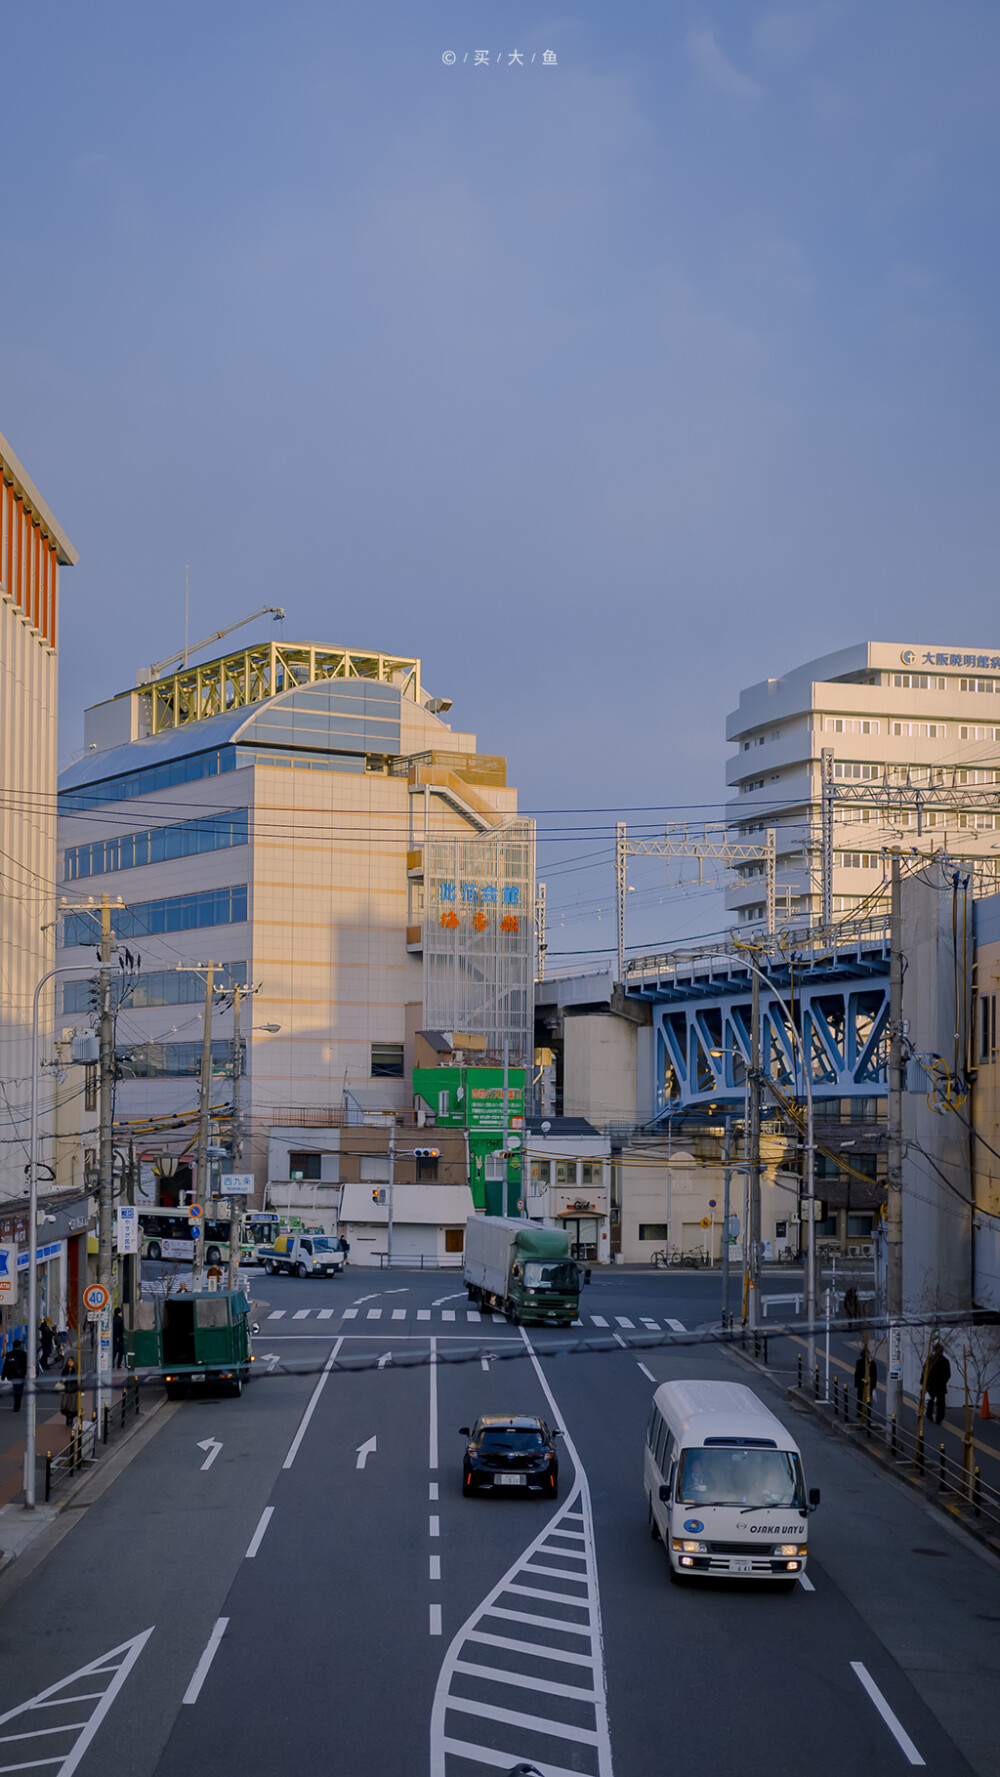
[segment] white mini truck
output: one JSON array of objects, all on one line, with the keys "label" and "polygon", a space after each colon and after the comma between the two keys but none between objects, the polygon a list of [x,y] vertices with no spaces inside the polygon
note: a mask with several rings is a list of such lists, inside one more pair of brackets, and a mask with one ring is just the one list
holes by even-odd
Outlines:
[{"label": "white mini truck", "polygon": [[662,1539],[668,1553],[672,1579],[700,1576],[733,1576],[769,1581],[791,1591],[806,1568],[808,1518],[821,1499],[818,1488],[806,1493],[800,1453],[791,1434],[752,1391],[740,1383],[678,1379],[656,1389],[646,1435],[643,1475],[652,1537]]}]

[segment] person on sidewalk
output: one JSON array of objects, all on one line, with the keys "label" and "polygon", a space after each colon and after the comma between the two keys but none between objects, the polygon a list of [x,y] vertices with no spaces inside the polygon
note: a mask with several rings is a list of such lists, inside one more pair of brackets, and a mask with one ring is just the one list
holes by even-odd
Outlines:
[{"label": "person on sidewalk", "polygon": [[54,1348],[54,1332],[48,1317],[43,1317],[40,1322],[38,1335],[39,1341],[40,1365],[43,1370],[47,1370],[50,1366],[52,1360]]},{"label": "person on sidewalk", "polygon": [[20,1339],[14,1341],[11,1349],[4,1359],[0,1378],[11,1381],[13,1396],[13,1411],[18,1412],[21,1408],[27,1370],[27,1355]]},{"label": "person on sidewalk", "polygon": [[[873,1403],[877,1384],[878,1375],[877,1364],[872,1357],[863,1350],[858,1357],[854,1371],[854,1380],[859,1416],[864,1412],[865,1408]],[[866,1391],[866,1360],[867,1362],[867,1394]]]},{"label": "person on sidewalk", "polygon": [[78,1398],[77,1368],[75,1358],[71,1355],[66,1358],[62,1368],[61,1379],[58,1386],[61,1391],[59,1407],[69,1429],[77,1418]]},{"label": "person on sidewalk", "polygon": [[123,1368],[125,1360],[125,1331],[123,1311],[120,1305],[114,1309],[112,1333],[113,1353],[113,1368]]},{"label": "person on sidewalk", "polygon": [[941,1424],[945,1413],[947,1389],[950,1380],[951,1366],[942,1346],[937,1342],[932,1352],[926,1380],[929,1414],[932,1421],[937,1425]]}]

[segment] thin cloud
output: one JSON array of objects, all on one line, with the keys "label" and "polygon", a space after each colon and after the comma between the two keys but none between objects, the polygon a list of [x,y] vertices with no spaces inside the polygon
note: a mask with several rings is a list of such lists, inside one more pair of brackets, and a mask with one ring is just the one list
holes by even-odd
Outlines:
[{"label": "thin cloud", "polygon": [[754,80],[736,68],[721,51],[711,29],[692,29],[687,33],[686,45],[689,56],[706,80],[718,90],[730,96],[745,99],[756,99],[762,97],[762,90]]}]

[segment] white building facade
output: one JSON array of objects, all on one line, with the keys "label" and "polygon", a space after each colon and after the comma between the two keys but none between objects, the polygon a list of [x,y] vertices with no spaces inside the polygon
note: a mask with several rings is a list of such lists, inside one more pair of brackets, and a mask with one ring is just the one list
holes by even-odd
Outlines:
[{"label": "white building facade", "polygon": [[[832,913],[837,917],[883,912],[889,905],[882,847],[913,847],[926,854],[943,849],[988,861],[1000,840],[1000,650],[903,641],[858,643],[745,689],[727,723],[727,737],[734,750],[727,764],[727,782],[734,792],[727,819],[731,837],[743,841],[776,829],[777,920],[803,921],[821,913],[821,821],[823,753],[831,752],[834,790],[878,790],[878,799],[834,803]],[[760,925],[765,918],[764,867],[750,862],[727,893],[727,905],[741,923]],[[923,809],[921,794],[934,791]]]},{"label": "white building facade", "polygon": [[[127,903],[112,919],[117,938],[142,958],[135,985],[118,1010],[117,1140],[133,1139],[147,1157],[146,1182],[158,1147],[188,1160],[194,1143],[203,1029],[204,965],[211,958],[222,991],[253,986],[241,1009],[243,1170],[254,1173],[258,1204],[269,1175],[269,1128],[309,1129],[313,1110],[318,1130],[408,1111],[413,1036],[422,1026],[426,986],[425,927],[452,914],[424,903],[423,862],[428,846],[502,836],[527,851],[526,880],[477,910],[476,939],[525,946],[519,994],[529,1018],[534,825],[519,818],[502,757],[478,754],[474,734],[454,732],[442,718],[450,703],[422,691],[419,660],[317,645],[267,643],[131,690],[87,712],[86,753],[60,779],[59,865],[65,892],[74,903],[106,893]],[[216,1147],[229,1144],[234,1054],[231,998],[213,1017],[212,1100]],[[76,962],[94,942],[95,916],[77,912],[60,922],[61,955]],[[87,1022],[87,985],[63,991],[63,1022]],[[504,1007],[482,1007],[494,1045],[506,1031]],[[177,1193],[192,1182],[183,1165],[174,1175]]]},{"label": "white building facade", "polygon": [[[77,562],[76,552],[4,438],[0,435],[0,778],[0,986],[0,1199],[18,1197],[24,1190],[30,1096],[32,1011],[35,986],[54,963],[54,895],[56,871],[56,744],[59,569]],[[52,989],[47,990],[40,1003],[43,1055],[51,1058]],[[43,1159],[51,1164],[51,1080],[43,1098]]]}]

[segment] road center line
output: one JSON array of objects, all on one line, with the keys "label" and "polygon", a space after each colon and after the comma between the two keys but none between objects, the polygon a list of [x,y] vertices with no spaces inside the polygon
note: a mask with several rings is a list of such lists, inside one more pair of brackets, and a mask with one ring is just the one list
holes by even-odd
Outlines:
[{"label": "road center line", "polygon": [[909,1762],[913,1766],[924,1766],[925,1762],[865,1667],[861,1662],[851,1661],[851,1666]]},{"label": "road center line", "polygon": [[432,1336],[430,1340],[430,1349],[429,1420],[429,1469],[438,1470],[438,1399],[437,1376],[437,1338]]},{"label": "road center line", "polygon": [[220,1617],[215,1625],[182,1699],[183,1704],[192,1705],[196,1702],[229,1622],[228,1617]]},{"label": "road center line", "polygon": [[648,1368],[643,1363],[639,1362],[637,1366],[645,1377],[651,1382],[655,1383],[656,1379]]},{"label": "road center line", "polygon": [[253,1536],[245,1554],[245,1559],[255,1558],[267,1529],[274,1510],[273,1506],[266,1506],[263,1511]]},{"label": "road center line", "polygon": [[338,1338],[333,1345],[326,1363],[314,1389],[282,1466],[284,1470],[290,1469],[294,1461],[331,1369],[343,1342],[342,1338]]}]

